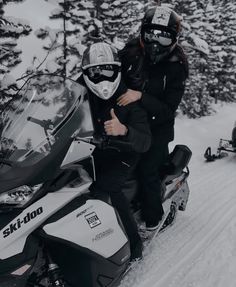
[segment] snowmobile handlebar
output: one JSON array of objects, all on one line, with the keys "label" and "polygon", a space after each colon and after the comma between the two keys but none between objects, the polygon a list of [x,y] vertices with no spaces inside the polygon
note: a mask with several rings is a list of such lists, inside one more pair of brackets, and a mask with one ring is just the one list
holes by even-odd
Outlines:
[{"label": "snowmobile handlebar", "polygon": [[116,139],[104,136],[102,137],[84,138],[77,138],[78,140],[89,143],[96,146],[97,148],[102,149],[114,149],[118,151],[132,151],[132,147],[131,143]]},{"label": "snowmobile handlebar", "polygon": [[27,121],[30,121],[36,124],[41,126],[42,128],[47,129],[52,129],[52,124],[51,120],[40,120],[36,118],[29,116],[28,118],[27,116]]}]

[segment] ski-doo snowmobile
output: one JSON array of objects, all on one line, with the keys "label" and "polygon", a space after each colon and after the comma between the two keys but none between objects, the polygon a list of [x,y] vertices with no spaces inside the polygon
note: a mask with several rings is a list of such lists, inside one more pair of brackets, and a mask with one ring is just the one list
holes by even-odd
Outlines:
[{"label": "ski-doo snowmobile", "polygon": [[211,147],[208,147],[205,152],[204,155],[205,158],[208,163],[217,159],[220,159],[228,155],[228,152],[236,153],[236,121],[232,130],[231,139],[231,140],[224,139],[220,139],[216,154],[212,154],[212,150]]},{"label": "ski-doo snowmobile", "polygon": [[[117,286],[128,268],[130,260],[130,246],[120,218],[108,199],[104,200],[92,198],[89,193],[89,185],[97,178],[92,154],[95,147],[102,144],[93,138],[94,131],[86,89],[74,81],[57,76],[37,75],[27,80],[21,90],[9,104],[2,119],[0,148],[0,287],[7,287],[106,287],[112,287]],[[169,162],[163,167],[163,204],[169,201],[169,206],[166,212],[165,226],[172,223],[178,210],[184,210],[188,201],[189,191],[187,180],[189,173],[187,165],[191,156],[191,151],[185,145],[177,145],[171,154]],[[136,214],[138,214],[139,206],[135,178],[131,178],[124,188]],[[89,164],[94,172],[92,176],[88,174],[87,168]],[[113,144],[107,140],[106,145]]]}]

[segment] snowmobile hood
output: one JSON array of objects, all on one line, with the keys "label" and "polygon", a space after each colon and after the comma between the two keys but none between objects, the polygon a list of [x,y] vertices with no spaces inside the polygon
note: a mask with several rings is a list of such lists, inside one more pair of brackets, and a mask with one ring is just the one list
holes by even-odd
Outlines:
[{"label": "snowmobile hood", "polygon": [[23,184],[33,184],[40,183],[52,177],[55,172],[59,167],[72,141],[72,137],[75,131],[77,135],[85,135],[93,133],[93,129],[88,101],[86,99],[86,91],[84,87],[71,80],[57,76],[39,75],[31,78],[24,84],[20,91],[8,104],[3,117],[3,127],[1,131],[0,146],[0,193]]}]

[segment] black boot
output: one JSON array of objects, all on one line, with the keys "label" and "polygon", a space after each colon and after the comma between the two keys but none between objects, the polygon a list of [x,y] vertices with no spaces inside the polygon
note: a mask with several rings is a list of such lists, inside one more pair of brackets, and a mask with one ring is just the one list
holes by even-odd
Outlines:
[{"label": "black boot", "polygon": [[133,241],[134,239],[131,240],[134,242],[130,243],[131,254],[130,261],[139,260],[143,259],[142,258],[143,244],[141,239],[138,235],[138,238],[134,241]]}]

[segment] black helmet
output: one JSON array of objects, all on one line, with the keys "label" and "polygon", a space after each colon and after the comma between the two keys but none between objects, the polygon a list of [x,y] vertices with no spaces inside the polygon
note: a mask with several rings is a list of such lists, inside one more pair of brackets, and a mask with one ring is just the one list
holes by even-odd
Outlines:
[{"label": "black helmet", "polygon": [[155,64],[161,60],[169,55],[176,45],[179,37],[181,26],[181,17],[177,13],[165,6],[156,6],[158,7],[151,8],[147,10],[144,17],[142,21],[141,30],[141,44],[143,45],[146,55],[152,64]]},{"label": "black helmet", "polygon": [[120,83],[121,77],[121,63],[118,56],[116,49],[112,46],[106,43],[98,42],[100,43],[95,43],[88,47],[83,54],[82,61],[82,65],[83,77],[88,88],[96,95],[104,100],[110,99],[117,89]]}]

